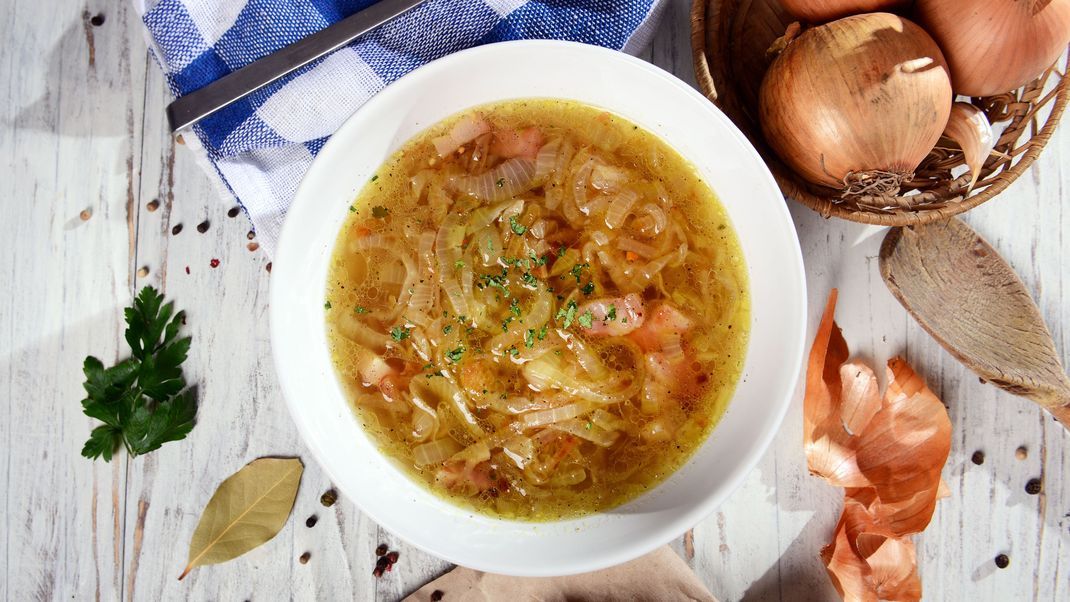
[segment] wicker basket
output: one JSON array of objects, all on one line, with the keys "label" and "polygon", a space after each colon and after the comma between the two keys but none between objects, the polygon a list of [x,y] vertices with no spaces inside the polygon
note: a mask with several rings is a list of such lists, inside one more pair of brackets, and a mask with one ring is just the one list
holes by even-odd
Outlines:
[{"label": "wicker basket", "polygon": [[916,225],[942,220],[968,210],[998,195],[1034,162],[1050,138],[1070,98],[1070,79],[1055,67],[1021,89],[1000,96],[969,99],[986,113],[1000,135],[994,152],[984,164],[981,176],[972,191],[967,192],[970,180],[960,148],[943,138],[897,196],[863,196],[844,201],[838,191],[808,183],[782,162],[764,141],[757,120],[758,92],[770,60],[766,52],[774,40],[782,35],[793,19],[781,8],[778,0],[693,0],[691,18],[693,55],[697,82],[708,98],[720,107],[755,144],[787,197],[796,199],[826,217],[833,216],[858,222],[890,226]]}]

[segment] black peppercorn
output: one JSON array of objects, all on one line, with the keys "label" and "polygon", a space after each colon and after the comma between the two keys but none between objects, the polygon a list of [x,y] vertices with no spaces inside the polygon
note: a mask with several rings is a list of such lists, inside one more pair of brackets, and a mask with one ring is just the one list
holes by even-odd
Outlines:
[{"label": "black peppercorn", "polygon": [[378,545],[375,552],[377,557],[385,556],[388,551],[388,546],[384,543]]},{"label": "black peppercorn", "polygon": [[305,523],[306,527],[311,528],[315,526],[318,520],[316,515],[312,515],[307,518]]},{"label": "black peppercorn", "polygon": [[983,464],[985,459],[985,455],[982,451],[978,450],[973,453],[971,460],[975,465],[979,465]]},{"label": "black peppercorn", "polygon": [[302,564],[307,564],[310,559],[311,555],[310,552],[305,551],[299,558],[299,562]]},{"label": "black peppercorn", "polygon": [[1026,493],[1030,495],[1036,495],[1040,493],[1042,489],[1042,481],[1038,478],[1033,478],[1028,481],[1025,487]]},{"label": "black peppercorn", "polygon": [[240,207],[236,206],[232,208],[227,213],[228,217],[232,218],[236,217],[239,213],[240,211]]},{"label": "black peppercorn", "polygon": [[196,228],[198,232],[204,234],[209,228],[210,223],[206,220],[198,224],[197,228]]},{"label": "black peppercorn", "polygon": [[1009,557],[1004,554],[1000,554],[995,557],[994,561],[997,567],[1001,569],[1006,569],[1009,565]]},{"label": "black peppercorn", "polygon": [[440,590],[434,590],[429,597],[432,602],[437,602],[443,599],[444,593]]},{"label": "black peppercorn", "polygon": [[171,232],[173,236],[177,235],[181,232],[183,228],[182,224],[177,224],[172,228]]}]

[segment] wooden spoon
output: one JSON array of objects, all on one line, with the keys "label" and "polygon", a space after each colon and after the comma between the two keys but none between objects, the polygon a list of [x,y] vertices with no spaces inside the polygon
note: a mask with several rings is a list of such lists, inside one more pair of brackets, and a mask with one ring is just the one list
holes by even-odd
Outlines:
[{"label": "wooden spoon", "polygon": [[887,235],[880,250],[880,271],[889,289],[921,326],[950,353],[983,379],[1007,391],[1033,400],[1049,412],[1070,431],[1070,380],[1064,372],[1052,338],[1035,303],[1017,274],[985,240],[960,219],[953,218],[948,221],[919,226],[893,228]]}]

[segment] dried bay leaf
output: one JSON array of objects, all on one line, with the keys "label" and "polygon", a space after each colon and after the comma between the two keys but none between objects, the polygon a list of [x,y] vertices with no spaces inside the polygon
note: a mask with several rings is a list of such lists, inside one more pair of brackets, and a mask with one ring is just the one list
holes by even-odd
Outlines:
[{"label": "dried bay leaf", "polygon": [[283,527],[292,510],[304,466],[298,458],[262,458],[253,461],[226,479],[215,492],[205,508],[191,540],[188,564],[179,579],[183,578],[196,566],[225,562],[235,558],[272,539]]}]

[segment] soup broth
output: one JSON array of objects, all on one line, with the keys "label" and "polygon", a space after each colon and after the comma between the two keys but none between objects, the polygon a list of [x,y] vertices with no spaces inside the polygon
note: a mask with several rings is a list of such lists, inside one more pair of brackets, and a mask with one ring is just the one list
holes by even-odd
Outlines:
[{"label": "soup broth", "polygon": [[519,100],[483,106],[445,120],[411,140],[385,162],[356,198],[336,243],[327,282],[326,318],[333,363],[359,420],[382,451],[416,480],[444,498],[496,517],[526,520],[553,520],[606,510],[649,490],[681,466],[709,434],[723,412],[742,370],[749,322],[747,269],[725,210],[691,164],[655,136],[620,117],[583,104],[556,100]]}]

